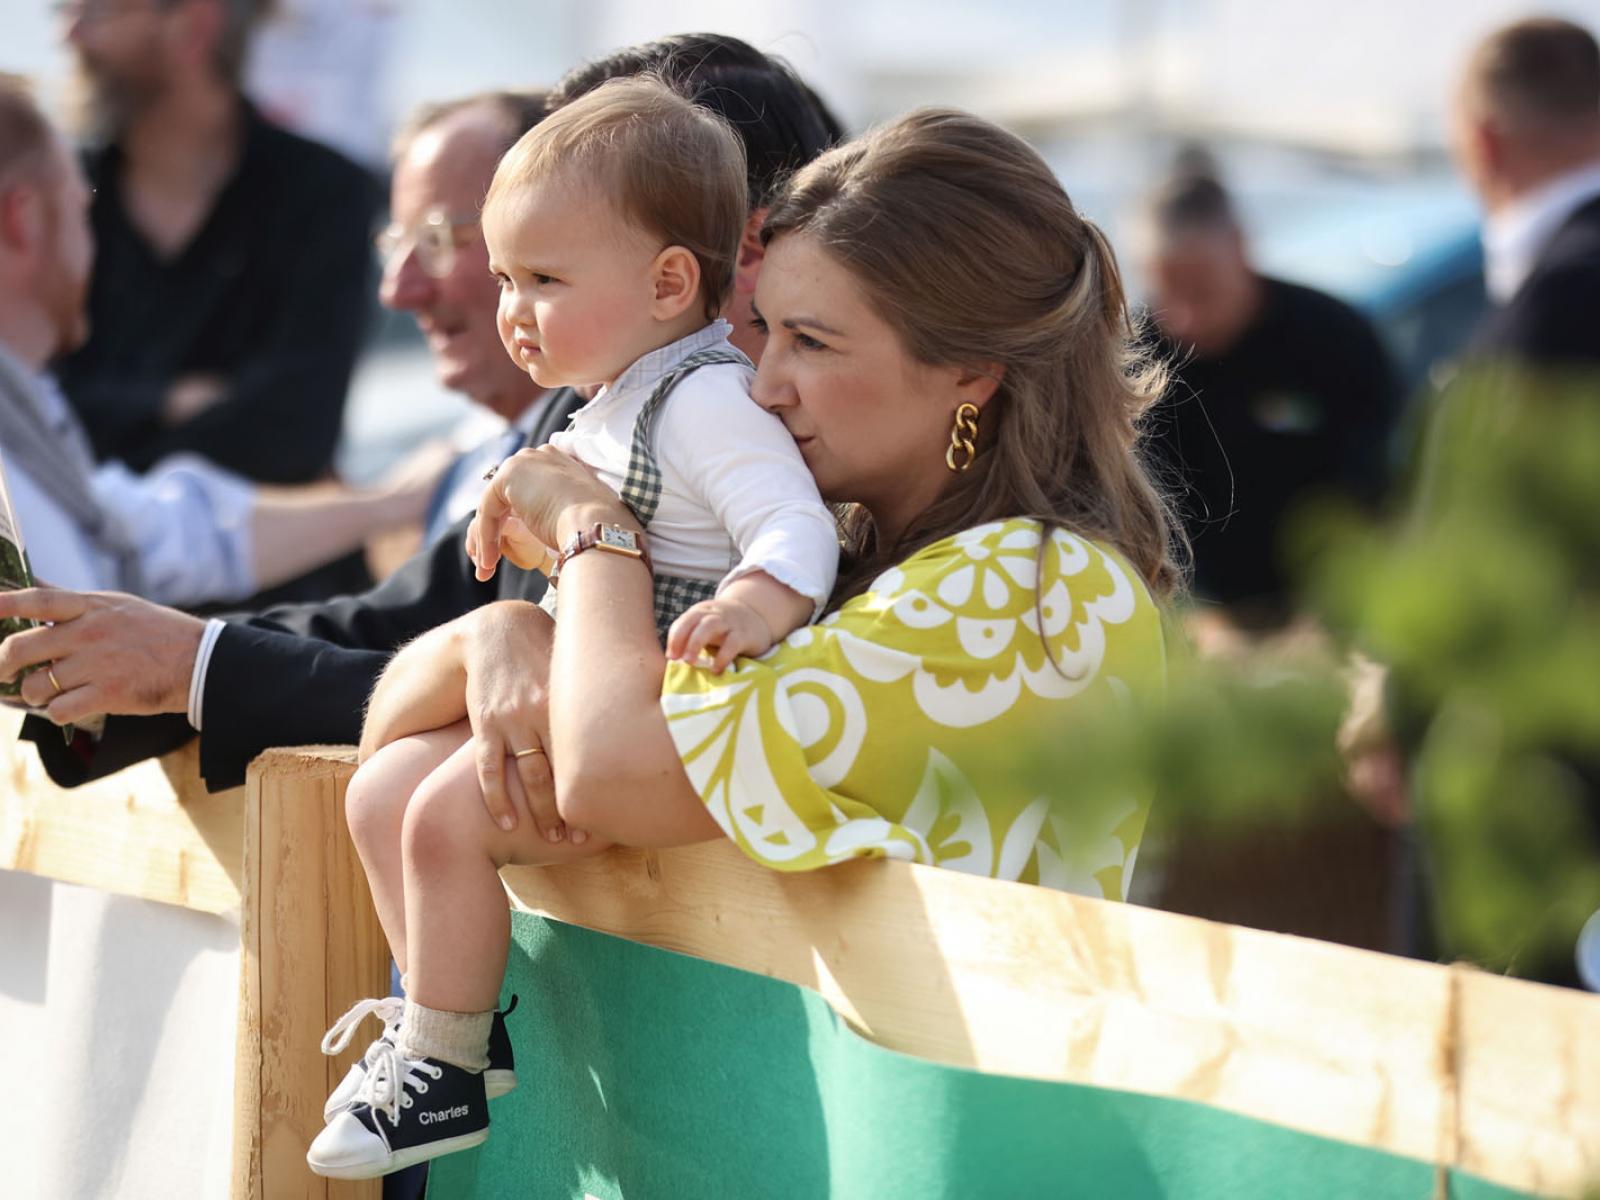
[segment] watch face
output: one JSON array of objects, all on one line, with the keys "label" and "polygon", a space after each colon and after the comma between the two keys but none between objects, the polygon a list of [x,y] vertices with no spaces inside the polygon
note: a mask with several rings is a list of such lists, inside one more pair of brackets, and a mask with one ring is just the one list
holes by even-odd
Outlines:
[{"label": "watch face", "polygon": [[631,531],[627,531],[616,527],[606,526],[600,530],[600,541],[606,546],[634,553],[639,552],[638,537]]}]

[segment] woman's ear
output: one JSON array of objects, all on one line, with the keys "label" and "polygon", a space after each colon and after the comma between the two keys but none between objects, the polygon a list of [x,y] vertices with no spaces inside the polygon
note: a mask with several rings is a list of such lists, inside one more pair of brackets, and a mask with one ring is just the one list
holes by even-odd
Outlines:
[{"label": "woman's ear", "polygon": [[753,296],[766,251],[759,234],[769,211],[765,206],[752,211],[746,221],[737,252],[734,280],[734,291]]},{"label": "woman's ear", "polygon": [[1006,367],[997,361],[970,366],[952,368],[955,372],[955,389],[959,403],[970,403],[982,410],[998,389],[1004,377]]},{"label": "woman's ear", "polygon": [[652,317],[662,321],[673,320],[699,301],[701,275],[699,261],[693,253],[683,246],[673,245],[662,250],[652,264]]}]

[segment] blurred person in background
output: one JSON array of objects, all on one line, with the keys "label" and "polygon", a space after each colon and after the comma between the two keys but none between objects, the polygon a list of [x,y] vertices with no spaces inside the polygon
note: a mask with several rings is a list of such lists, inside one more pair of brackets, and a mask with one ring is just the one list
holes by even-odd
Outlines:
[{"label": "blurred person in background", "polygon": [[[1509,420],[1525,407],[1530,420],[1549,419],[1563,404],[1600,405],[1600,46],[1592,32],[1567,20],[1540,16],[1507,25],[1487,36],[1470,55],[1453,100],[1453,146],[1458,166],[1483,205],[1486,284],[1492,306],[1467,350],[1464,365],[1490,368],[1486,378],[1512,407]],[[1553,907],[1548,917],[1565,932],[1546,953],[1517,952],[1512,973],[1547,983],[1600,990],[1600,911],[1581,928]],[[1600,748],[1553,732],[1542,747],[1571,777],[1587,827],[1577,832],[1589,861],[1600,865]],[[1572,563],[1573,604],[1592,607],[1599,589],[1592,561]],[[1417,713],[1405,711],[1406,697],[1399,696],[1400,742],[1415,746]],[[1423,481],[1425,509],[1448,494],[1449,480],[1426,477]],[[1448,387],[1437,399],[1439,436],[1448,437],[1452,390]],[[1382,746],[1373,757],[1382,764],[1398,752]],[[1464,371],[1461,383],[1473,388],[1475,373]],[[1424,863],[1436,870],[1449,869],[1446,863]],[[1438,852],[1424,846],[1425,860]]]},{"label": "blurred person in background", "polygon": [[1234,634],[1282,630],[1294,614],[1285,543],[1295,512],[1309,500],[1332,497],[1370,506],[1385,489],[1385,451],[1397,411],[1397,378],[1374,330],[1358,312],[1323,292],[1261,275],[1254,267],[1230,195],[1213,176],[1183,168],[1156,192],[1148,206],[1150,311],[1175,377],[1167,399],[1152,419],[1153,453],[1177,495],[1192,545],[1195,594],[1206,604],[1194,622],[1201,643],[1227,643]]},{"label": "blurred person in background", "polygon": [[[363,594],[269,610],[213,623],[119,595],[87,595],[46,589],[0,596],[5,615],[32,615],[57,622],[51,629],[16,635],[0,644],[0,678],[38,661],[78,659],[69,670],[94,684],[55,699],[24,680],[24,697],[51,703],[52,717],[66,724],[76,711],[114,713],[99,740],[80,737],[69,749],[49,722],[33,718],[23,727],[55,782],[70,787],[175,748],[200,733],[201,772],[212,790],[237,785],[251,759],[269,746],[357,741],[364,705],[379,674],[399,646],[434,627],[495,600],[538,601],[545,576],[504,565],[490,583],[479,582],[464,549],[465,518],[382,584]],[[831,139],[804,86],[787,66],[734,38],[694,33],[634,47],[574,70],[554,91],[553,106],[582,94],[608,79],[654,69],[731,122],[745,146],[752,207],[736,261],[733,293],[722,314],[735,326],[731,340],[754,359],[760,357],[764,338],[751,319],[751,299],[765,255],[758,233],[769,203],[787,172],[821,153]],[[443,371],[463,370],[460,387],[469,388],[469,362],[498,373],[498,364],[467,347],[498,343],[494,305],[447,309],[441,300],[426,319],[440,322],[430,343]],[[486,641],[472,649],[487,665],[477,675],[488,679],[500,665],[503,687],[485,687],[470,696],[475,722],[521,723],[522,679],[517,665],[525,648]],[[556,394],[550,405],[574,404],[576,397]],[[456,316],[476,325],[456,327]]]},{"label": "blurred person in background", "polygon": [[[1440,447],[1462,402],[1482,412],[1483,388],[1509,402],[1508,422],[1530,403],[1565,397],[1600,404],[1600,172],[1600,47],[1590,32],[1566,20],[1534,17],[1502,27],[1479,43],[1469,57],[1452,98],[1452,143],[1457,164],[1485,211],[1483,238],[1490,308],[1463,355],[1464,374],[1432,398],[1427,449],[1416,508],[1435,513],[1455,485]],[[1387,680],[1382,667],[1372,666],[1342,733],[1352,788],[1373,811],[1391,813],[1396,824],[1412,820],[1412,765],[1436,714]],[[1451,869],[1419,828],[1408,831],[1405,898],[1401,919],[1407,928],[1407,950],[1429,958],[1455,953],[1446,931],[1451,913],[1440,907],[1439,875]],[[1502,948],[1516,975],[1555,984],[1600,989],[1600,918],[1600,912],[1556,950],[1531,956],[1512,946]],[[1574,779],[1587,817],[1592,854],[1600,861],[1600,758],[1593,747],[1553,744],[1543,747]],[[1583,565],[1573,578],[1592,600],[1593,569]],[[1550,418],[1547,404],[1533,403],[1526,414],[1534,420]]]},{"label": "blurred person in background", "polygon": [[[1191,538],[1196,603],[1186,626],[1201,654],[1275,653],[1295,642],[1322,640],[1317,623],[1297,613],[1292,569],[1297,510],[1322,499],[1371,506],[1384,490],[1387,446],[1398,409],[1399,384],[1376,332],[1362,315],[1327,294],[1263,275],[1255,268],[1231,197],[1206,162],[1190,158],[1152,195],[1145,213],[1151,313],[1160,350],[1173,367],[1173,381],[1161,406],[1149,416],[1153,454]],[[1221,831],[1174,819],[1164,838],[1171,847],[1155,903],[1171,911],[1377,949],[1391,949],[1393,939],[1387,889],[1393,835],[1371,822],[1349,820],[1349,806],[1328,796],[1303,825],[1265,824]]]},{"label": "blurred person in background", "polygon": [[1539,17],[1509,25],[1486,38],[1473,52],[1454,98],[1453,112],[1454,152],[1461,171],[1485,208],[1486,285],[1493,306],[1469,348],[1471,357],[1513,359],[1526,366],[1600,366],[1600,50],[1592,33],[1566,20]]},{"label": "blurred person in background", "polygon": [[[340,432],[346,390],[368,311],[369,239],[378,197],[374,179],[344,156],[269,123],[243,95],[239,81],[262,0],[67,0],[59,6],[64,38],[74,60],[81,101],[97,258],[88,300],[91,338],[57,365],[62,389],[83,420],[96,455],[143,470],[170,454],[187,450],[260,483],[306,483],[328,476]],[[371,582],[356,559],[298,589],[317,596]]]},{"label": "blurred person in background", "polygon": [[363,494],[328,485],[267,489],[188,454],[169,458],[142,476],[117,462],[95,466],[82,427],[45,368],[51,358],[80,344],[88,331],[83,302],[95,251],[87,220],[89,194],[76,158],[39,111],[21,80],[0,76],[0,434],[15,512],[38,576],[65,588],[119,588],[167,603],[189,605],[218,600],[236,601],[357,547],[373,529],[416,519],[430,490],[426,480]]}]

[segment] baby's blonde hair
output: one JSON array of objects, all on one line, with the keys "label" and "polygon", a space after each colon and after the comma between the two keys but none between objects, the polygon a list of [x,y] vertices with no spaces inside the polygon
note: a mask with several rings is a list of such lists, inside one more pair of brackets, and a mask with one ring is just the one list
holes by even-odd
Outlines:
[{"label": "baby's blonde hair", "polygon": [[485,202],[486,209],[535,184],[575,175],[600,187],[624,219],[695,255],[700,267],[700,294],[708,320],[717,317],[731,289],[737,250],[748,214],[745,154],[741,142],[726,122],[652,76],[614,79],[553,112],[511,146],[498,165]]}]

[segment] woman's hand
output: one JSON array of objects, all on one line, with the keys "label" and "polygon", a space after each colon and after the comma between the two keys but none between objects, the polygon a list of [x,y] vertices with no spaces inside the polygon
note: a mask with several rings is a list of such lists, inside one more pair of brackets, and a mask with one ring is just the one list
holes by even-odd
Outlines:
[{"label": "woman's hand", "polygon": [[[501,525],[499,540],[499,554],[519,568],[547,573],[553,568],[556,556],[550,548],[532,536],[519,518],[510,513]],[[476,566],[484,562],[478,517],[475,513],[466,533],[465,547],[467,555]],[[485,569],[481,567],[478,572],[480,580],[492,577],[495,567],[492,563]]]},{"label": "woman's hand", "polygon": [[[474,734],[476,768],[485,806],[494,822],[506,832],[517,828],[517,809],[507,789],[506,771],[509,764],[519,777],[535,826],[546,841],[561,842],[569,835],[557,811],[548,751],[548,672],[554,622],[538,607],[523,601],[501,601],[480,608],[462,620],[467,716]],[[576,829],[570,833],[573,844],[583,844],[588,835]]]},{"label": "woman's hand", "polygon": [[[617,495],[580,462],[547,445],[520,450],[500,466],[486,486],[468,536],[468,552],[472,556],[480,581],[491,578],[503,553],[515,546],[523,557],[531,556],[530,543],[559,548],[575,530],[599,520],[632,522],[632,516]],[[507,528],[512,517],[521,523],[522,531]]]}]

